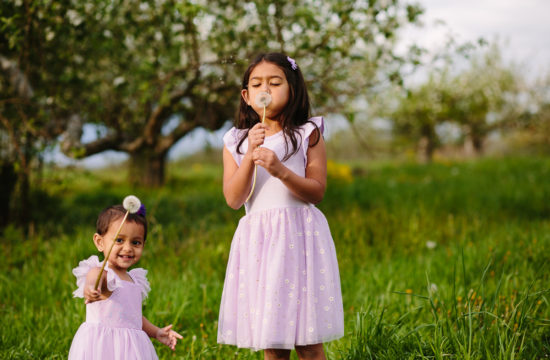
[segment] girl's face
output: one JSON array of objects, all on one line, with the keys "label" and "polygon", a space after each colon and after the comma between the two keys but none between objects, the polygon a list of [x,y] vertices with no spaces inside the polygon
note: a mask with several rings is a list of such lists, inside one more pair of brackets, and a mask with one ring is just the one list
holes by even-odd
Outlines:
[{"label": "girl's face", "polygon": [[277,120],[277,118],[289,101],[289,85],[283,70],[273,63],[263,61],[257,65],[250,74],[248,88],[242,90],[242,96],[245,102],[254,109],[261,119],[263,115],[263,107],[257,106],[255,100],[258,93],[262,92],[266,92],[270,94],[273,99],[266,109],[266,118],[273,120]]},{"label": "girl's face", "polygon": [[[110,268],[120,275],[125,273],[130,267],[138,262],[142,254],[144,246],[144,229],[142,225],[134,222],[126,221],[123,226],[118,236],[115,240],[115,244],[108,259]],[[94,234],[94,242],[99,251],[103,252],[104,256],[106,257],[112,243],[114,237],[123,219],[121,218],[114,221],[110,224],[107,232],[104,235]]]}]

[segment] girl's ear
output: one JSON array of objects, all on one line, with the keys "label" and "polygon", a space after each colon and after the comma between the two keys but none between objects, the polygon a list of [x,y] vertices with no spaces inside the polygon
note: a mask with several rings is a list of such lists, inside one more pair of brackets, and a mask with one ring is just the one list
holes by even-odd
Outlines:
[{"label": "girl's ear", "polygon": [[93,240],[95,245],[98,250],[98,251],[103,252],[104,250],[104,241],[102,236],[97,233],[95,233],[93,237]]},{"label": "girl's ear", "polygon": [[241,95],[245,102],[250,106],[249,97],[248,98],[248,93],[247,89],[242,89],[241,91]]}]

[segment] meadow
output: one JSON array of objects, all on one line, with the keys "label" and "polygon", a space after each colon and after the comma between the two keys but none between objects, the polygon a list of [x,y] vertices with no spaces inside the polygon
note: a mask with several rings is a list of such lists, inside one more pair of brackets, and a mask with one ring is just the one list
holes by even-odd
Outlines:
[{"label": "meadow", "polygon": [[[542,359],[550,357],[550,158],[515,157],[511,158],[489,158],[465,161],[440,161],[427,165],[407,163],[330,163],[327,193],[319,208],[326,214],[335,242],[340,269],[345,315],[346,337],[324,345],[329,359]],[[174,353],[154,340],[160,359],[262,359],[262,353],[216,344],[218,310],[232,234],[244,210],[234,211],[225,204],[222,193],[221,166],[217,162],[188,159],[184,162],[170,164],[167,186],[153,190],[128,187],[124,167],[95,171],[47,168],[35,182],[33,224],[27,236],[14,227],[5,228],[0,243],[0,359],[62,359],[67,357],[73,335],[85,318],[84,301],[72,297],[76,281],[70,270],[81,260],[97,253],[92,241],[97,213],[108,204],[121,202],[127,194],[136,194],[148,207],[150,230],[144,254],[138,266],[148,269],[152,291],[143,309],[144,315],[157,325],[172,324],[184,337]]]}]

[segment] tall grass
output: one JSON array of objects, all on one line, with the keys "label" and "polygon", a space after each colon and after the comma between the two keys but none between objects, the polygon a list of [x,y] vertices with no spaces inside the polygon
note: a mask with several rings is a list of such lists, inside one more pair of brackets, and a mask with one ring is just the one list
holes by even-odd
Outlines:
[{"label": "tall grass", "polygon": [[[346,336],[325,346],[329,359],[541,359],[550,357],[549,263],[550,235],[550,159],[513,158],[421,165],[337,165],[331,169],[326,197],[319,206],[329,221],[337,249],[344,301]],[[0,274],[0,359],[65,359],[73,336],[86,314],[82,300],[71,298],[76,282],[70,271],[82,259],[97,253],[91,240],[96,215],[104,206],[118,202],[129,193],[136,194],[147,205],[151,227],[143,258],[138,265],[148,269],[152,290],[143,310],[146,317],[159,326],[171,323],[184,336],[175,353],[154,341],[160,359],[262,359],[262,353],[216,344],[217,317],[230,241],[242,211],[233,211],[226,206],[221,193],[221,170],[218,164],[172,165],[168,185],[156,190],[130,188],[120,173],[56,170],[46,174],[42,190],[35,193],[34,230],[26,239],[18,229],[8,228],[2,233]]]}]

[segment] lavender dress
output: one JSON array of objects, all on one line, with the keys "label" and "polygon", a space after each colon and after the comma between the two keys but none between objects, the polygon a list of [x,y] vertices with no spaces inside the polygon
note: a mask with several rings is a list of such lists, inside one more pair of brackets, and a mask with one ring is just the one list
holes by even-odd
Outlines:
[{"label": "lavender dress", "polygon": [[[147,334],[142,329],[142,301],[147,295],[150,289],[146,276],[147,271],[140,268],[133,269],[128,272],[134,282],[122,280],[106,265],[107,277],[107,287],[112,293],[108,299],[91,303],[86,305],[86,320],[79,328],[73,339],[69,354],[69,360],[114,360],[118,359],[133,360],[141,360],[158,359],[153,345]],[[93,256],[80,262],[78,267],[72,270],[76,277],[78,289],[73,293],[75,297],[84,297],[83,293],[86,276],[91,269],[102,265],[97,256]]]},{"label": "lavender dress", "polygon": [[[256,188],[249,202],[245,204],[246,214],[240,221],[231,245],[220,309],[218,329],[218,343],[235,345],[256,350],[272,348],[292,349],[297,345],[310,345],[329,341],[342,337],[344,333],[342,301],[338,267],[333,240],[325,217],[314,205],[306,203],[294,196],[280,180],[271,176],[264,168],[258,166]],[[299,151],[283,163],[299,176],[305,176],[306,157],[310,134],[314,129],[313,124],[307,123],[299,129]],[[244,155],[238,154],[236,148],[241,130],[232,127],[224,136],[224,143],[239,166]],[[263,146],[273,150],[281,160],[285,153],[284,133],[280,132],[265,138]],[[311,119],[323,132],[323,118],[316,117]],[[249,143],[245,140],[241,146],[241,152],[245,153]]]}]

